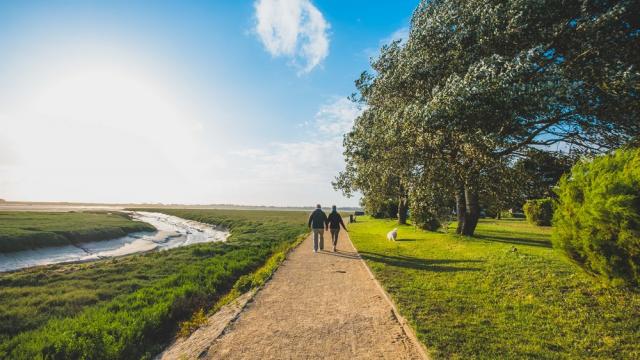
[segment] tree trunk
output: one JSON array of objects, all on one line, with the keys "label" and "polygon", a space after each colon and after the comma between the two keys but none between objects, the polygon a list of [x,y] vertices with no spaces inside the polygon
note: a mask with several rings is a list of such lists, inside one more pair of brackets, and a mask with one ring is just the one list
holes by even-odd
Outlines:
[{"label": "tree trunk", "polygon": [[457,223],[456,234],[462,234],[465,222],[465,215],[466,211],[465,198],[464,190],[465,189],[461,188],[457,190],[455,195],[456,207]]},{"label": "tree trunk", "polygon": [[397,213],[398,220],[398,224],[402,225],[406,225],[407,221],[408,202],[406,197],[400,197],[398,207],[398,215]]},{"label": "tree trunk", "polygon": [[464,192],[466,203],[466,208],[464,225],[462,234],[466,236],[473,236],[476,227],[480,216],[479,199],[477,189],[471,186],[466,185]]},{"label": "tree trunk", "polygon": [[496,219],[499,220],[501,219],[501,211],[499,208],[496,215]]}]

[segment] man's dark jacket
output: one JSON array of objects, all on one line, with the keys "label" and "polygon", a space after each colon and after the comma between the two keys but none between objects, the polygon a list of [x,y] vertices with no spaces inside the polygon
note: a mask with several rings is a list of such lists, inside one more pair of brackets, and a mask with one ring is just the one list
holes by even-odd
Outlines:
[{"label": "man's dark jacket", "polygon": [[331,212],[328,217],[327,221],[330,229],[339,229],[341,224],[343,226],[342,227],[346,229],[346,227],[342,219],[341,215],[337,212]]},{"label": "man's dark jacket", "polygon": [[327,221],[327,217],[325,213],[320,209],[315,209],[311,214],[308,221],[308,225],[315,229],[319,229],[324,228]]}]

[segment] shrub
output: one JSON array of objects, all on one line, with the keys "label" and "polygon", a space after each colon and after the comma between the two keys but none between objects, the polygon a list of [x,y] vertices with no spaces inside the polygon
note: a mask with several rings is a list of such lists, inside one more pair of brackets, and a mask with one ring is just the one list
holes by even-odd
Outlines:
[{"label": "shrub", "polygon": [[364,208],[366,213],[370,215],[374,218],[380,218],[378,219],[387,218],[396,218],[398,211],[398,201],[394,200],[376,201],[368,199],[364,201],[365,204]]},{"label": "shrub", "polygon": [[550,226],[553,217],[554,209],[554,205],[553,201],[549,198],[540,199],[528,200],[524,204],[523,208],[526,218],[530,223],[540,226]]},{"label": "shrub", "polygon": [[559,205],[554,218],[555,227],[552,238],[555,246],[563,250],[572,258],[589,270],[604,275],[615,283],[629,283],[637,285],[640,279],[640,148],[631,150],[620,150],[613,154],[596,158],[592,161],[583,161],[577,164],[567,176],[563,177],[557,190],[559,197]]},{"label": "shrub", "polygon": [[435,231],[439,229],[441,225],[441,223],[435,215],[427,209],[425,207],[413,206],[413,202],[412,204],[410,213],[411,219],[414,225],[424,230]]}]

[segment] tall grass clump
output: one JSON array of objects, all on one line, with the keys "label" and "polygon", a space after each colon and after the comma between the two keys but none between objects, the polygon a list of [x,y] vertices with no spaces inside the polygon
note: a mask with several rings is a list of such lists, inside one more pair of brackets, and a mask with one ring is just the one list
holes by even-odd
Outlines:
[{"label": "tall grass clump", "polygon": [[574,166],[571,172],[562,178],[557,189],[559,204],[554,219],[553,241],[555,246],[565,251],[567,255],[589,270],[602,275],[616,283],[625,283],[636,285],[640,282],[640,149],[619,150],[612,154],[595,158],[591,161],[583,161]]}]

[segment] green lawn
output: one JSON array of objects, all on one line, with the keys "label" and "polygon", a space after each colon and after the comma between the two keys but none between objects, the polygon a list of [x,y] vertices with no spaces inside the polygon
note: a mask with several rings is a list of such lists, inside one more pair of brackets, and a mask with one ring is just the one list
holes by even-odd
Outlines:
[{"label": "green lawn", "polygon": [[141,231],[155,231],[154,227],[147,223],[131,220],[126,214],[115,212],[111,213],[105,212],[38,212],[4,211],[0,213],[0,253],[23,250],[41,247],[65,245],[75,243],[104,240],[122,237],[129,233]]},{"label": "green lawn", "polygon": [[636,290],[611,288],[566,259],[559,251],[552,249],[549,240],[550,228],[535,227],[520,220],[484,220],[479,224],[476,239],[417,230],[410,226],[400,226],[396,243],[386,241],[386,233],[397,225],[392,221],[359,217],[358,223],[350,224],[350,236],[367,263],[394,300],[403,316],[409,321],[434,358],[487,358],[569,358],[640,359],[640,293]]},{"label": "green lawn", "polygon": [[[226,295],[241,280],[243,288],[265,276],[259,269],[294,243],[298,237],[307,232],[306,223],[307,214],[303,212],[219,210],[171,210],[163,209],[158,211],[208,223],[224,225],[232,231],[227,243],[198,244],[164,251],[80,264],[54,265],[0,274],[0,359],[26,359],[45,358],[130,359],[149,358],[161,350],[177,331],[179,322],[189,319],[199,308],[208,308]],[[257,270],[258,276],[248,276]]]}]

